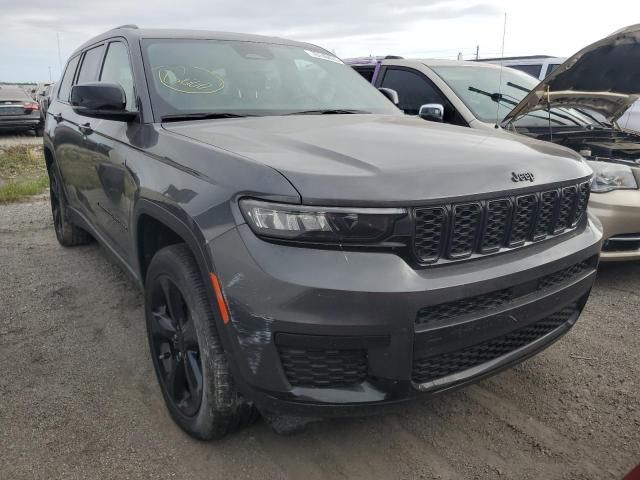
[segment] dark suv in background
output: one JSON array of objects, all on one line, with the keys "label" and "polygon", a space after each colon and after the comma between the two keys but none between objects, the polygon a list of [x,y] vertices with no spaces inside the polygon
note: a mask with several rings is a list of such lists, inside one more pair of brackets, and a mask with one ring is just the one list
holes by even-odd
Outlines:
[{"label": "dark suv in background", "polygon": [[37,136],[42,136],[42,126],[39,108],[39,104],[35,101],[21,88],[17,86],[0,86],[0,132],[14,131],[26,131],[31,130],[35,132]]},{"label": "dark suv in background", "polygon": [[95,237],[143,287],[150,352],[165,402],[174,420],[190,434],[203,440],[222,436],[261,413],[268,418],[354,415],[463,385],[510,366],[542,350],[574,326],[594,282],[602,233],[586,212],[592,173],[579,155],[551,144],[443,125],[426,126],[422,120],[405,116],[389,100],[333,55],[317,46],[275,38],[225,33],[142,29],[125,25],[90,40],[72,55],[48,110],[44,146],[51,182],[51,202],[56,234],[62,246],[79,245]]}]

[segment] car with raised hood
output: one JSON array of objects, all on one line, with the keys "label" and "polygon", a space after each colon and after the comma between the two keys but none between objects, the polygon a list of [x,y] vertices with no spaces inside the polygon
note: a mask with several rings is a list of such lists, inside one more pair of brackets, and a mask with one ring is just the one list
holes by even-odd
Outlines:
[{"label": "car with raised hood", "polygon": [[542,82],[518,70],[483,63],[430,59],[415,60],[366,58],[347,60],[361,75],[370,78],[374,85],[395,90],[399,96],[399,105],[408,115],[420,115],[425,119],[466,126],[476,129],[511,132],[568,147],[586,158],[595,173],[589,209],[602,221],[605,237],[602,261],[622,261],[640,258],[640,132],[626,128],[629,116],[640,95],[640,25],[634,25],[623,29],[581,50],[559,66]]},{"label": "car with raised hood", "polygon": [[39,104],[32,99],[21,87],[2,85],[0,88],[0,132],[13,131],[25,131],[32,130],[38,135],[42,134]]},{"label": "car with raised hood", "polygon": [[97,239],[143,288],[150,354],[167,408],[178,425],[197,439],[218,438],[261,414],[274,425],[294,424],[309,418],[359,415],[468,384],[522,361],[554,342],[575,324],[593,284],[601,243],[601,228],[586,211],[592,172],[578,154],[543,141],[522,141],[484,131],[434,124],[426,128],[422,120],[405,116],[377,90],[331,53],[315,45],[276,38],[229,33],[144,29],[124,25],[92,39],[73,53],[47,111],[44,151],[51,182],[51,205],[57,239],[66,247]]}]

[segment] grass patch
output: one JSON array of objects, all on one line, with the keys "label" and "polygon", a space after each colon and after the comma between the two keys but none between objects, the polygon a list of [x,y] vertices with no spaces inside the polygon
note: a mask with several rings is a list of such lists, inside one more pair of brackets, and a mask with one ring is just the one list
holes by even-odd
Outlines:
[{"label": "grass patch", "polygon": [[0,149],[0,203],[14,202],[19,201],[31,196],[39,194],[45,191],[48,185],[48,178],[42,148],[38,146],[31,146],[21,145]]}]

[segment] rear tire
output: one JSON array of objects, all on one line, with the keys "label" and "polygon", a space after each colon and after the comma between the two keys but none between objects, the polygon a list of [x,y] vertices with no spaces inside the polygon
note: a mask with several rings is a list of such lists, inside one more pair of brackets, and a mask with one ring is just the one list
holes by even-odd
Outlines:
[{"label": "rear tire", "polygon": [[226,357],[218,335],[211,300],[208,296],[196,261],[186,245],[176,244],[164,248],[157,252],[152,259],[146,275],[145,286],[145,310],[150,351],[156,373],[166,405],[173,420],[188,434],[200,440],[209,440],[221,438],[257,418],[257,411],[253,404],[243,399],[236,390]]},{"label": "rear tire", "polygon": [[34,131],[36,137],[43,137],[44,129],[44,127],[43,126],[39,126],[35,128]]},{"label": "rear tire", "polygon": [[48,169],[50,185],[50,200],[55,231],[58,242],[64,247],[68,247],[86,244],[92,242],[92,237],[84,230],[79,227],[72,224],[67,218],[66,204],[61,182],[54,163]]}]

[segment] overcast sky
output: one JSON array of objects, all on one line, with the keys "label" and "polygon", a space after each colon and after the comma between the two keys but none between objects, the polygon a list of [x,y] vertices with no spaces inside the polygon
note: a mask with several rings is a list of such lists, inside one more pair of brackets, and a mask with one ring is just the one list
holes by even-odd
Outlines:
[{"label": "overcast sky", "polygon": [[636,0],[620,0],[571,2],[552,0],[522,2],[499,0],[459,0],[449,1],[427,0],[158,0],[0,0],[0,81],[36,81],[49,79],[49,68],[54,81],[59,77],[58,37],[62,64],[75,48],[93,36],[120,24],[135,23],[142,27],[172,27],[268,34],[317,43],[342,57],[394,54],[412,57],[456,58],[458,51],[466,58],[472,58],[479,44],[481,57],[500,56],[504,13],[507,13],[505,55],[545,54],[566,56],[624,26],[640,22],[640,2]]}]

